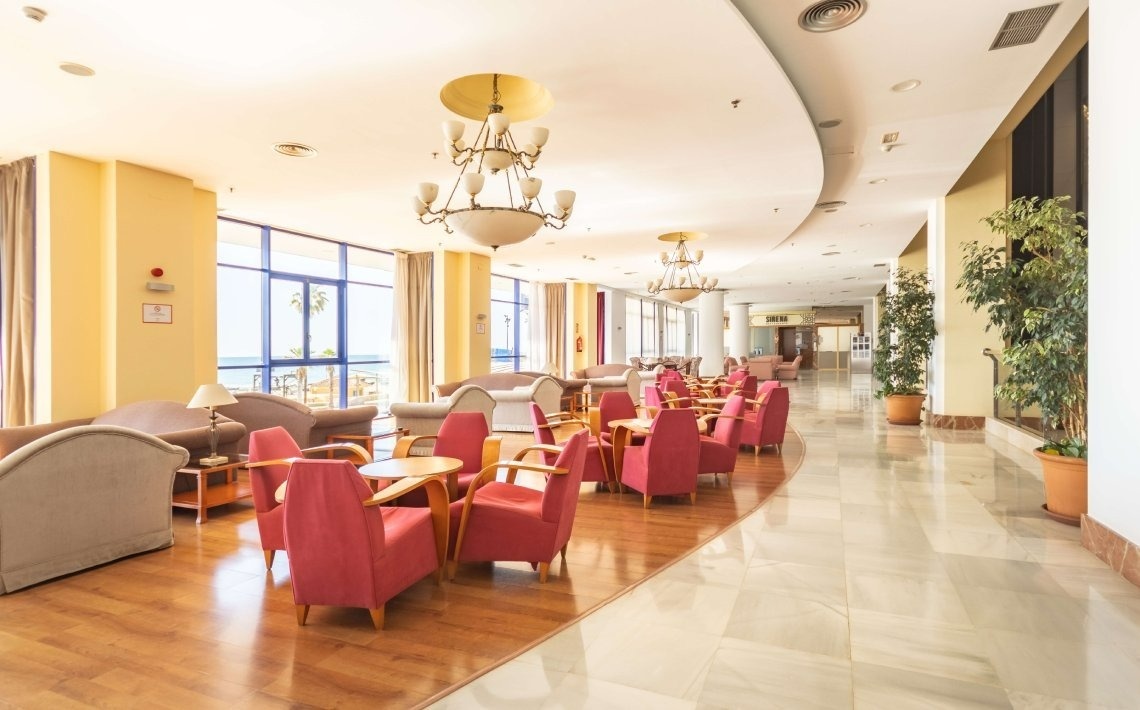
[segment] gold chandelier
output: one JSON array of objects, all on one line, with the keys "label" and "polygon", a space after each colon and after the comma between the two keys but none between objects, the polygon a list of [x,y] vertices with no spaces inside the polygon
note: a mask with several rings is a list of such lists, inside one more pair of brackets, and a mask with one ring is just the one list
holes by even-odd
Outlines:
[{"label": "gold chandelier", "polygon": [[660,253],[660,260],[665,269],[663,277],[647,282],[647,290],[652,295],[658,295],[679,304],[715,289],[719,281],[715,278],[711,279],[700,275],[696,268],[704,258],[703,250],[689,251],[686,245],[686,241],[696,241],[706,238],[707,234],[699,232],[675,232],[659,235],[658,240],[677,244],[672,254],[664,251]]},{"label": "gold chandelier", "polygon": [[[447,233],[457,231],[478,244],[496,249],[500,246],[518,243],[530,238],[543,226],[562,229],[570,217],[576,194],[568,189],[554,192],[555,213],[546,213],[538,197],[543,181],[530,175],[549,136],[548,128],[531,127],[527,141],[519,147],[509,129],[510,121],[503,108],[499,84],[501,74],[493,74],[491,78],[491,94],[485,117],[472,145],[468,147],[462,139],[466,125],[459,120],[447,120],[443,124],[447,152],[460,172],[443,205],[436,210],[432,207],[439,195],[439,186],[434,183],[421,183],[412,204],[422,224],[442,222]],[[492,199],[502,206],[489,205]],[[502,77],[524,81],[516,77]]]}]

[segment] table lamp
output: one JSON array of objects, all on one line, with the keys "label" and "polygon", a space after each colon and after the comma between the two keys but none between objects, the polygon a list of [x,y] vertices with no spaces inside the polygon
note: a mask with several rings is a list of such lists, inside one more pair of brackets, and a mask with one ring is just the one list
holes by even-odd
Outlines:
[{"label": "table lamp", "polygon": [[202,384],[197,390],[186,408],[207,408],[210,412],[210,429],[209,433],[210,449],[210,455],[199,459],[198,463],[203,466],[214,466],[223,464],[228,462],[228,456],[218,456],[217,451],[219,438],[216,421],[217,415],[215,407],[237,403],[237,401],[229,391],[221,384]]}]

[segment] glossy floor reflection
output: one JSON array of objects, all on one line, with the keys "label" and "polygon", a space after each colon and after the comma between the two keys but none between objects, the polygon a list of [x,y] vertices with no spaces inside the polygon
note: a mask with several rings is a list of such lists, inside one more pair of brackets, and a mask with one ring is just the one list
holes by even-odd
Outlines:
[{"label": "glossy floor reflection", "polygon": [[1080,546],[1078,529],[1050,521],[1041,511],[1042,493],[1034,457],[983,434],[887,425],[868,376],[804,372],[793,384],[791,422],[806,440],[806,457],[800,472],[762,508],[693,553],[557,635],[437,702],[434,707],[875,708],[1140,708],[1140,593]]}]

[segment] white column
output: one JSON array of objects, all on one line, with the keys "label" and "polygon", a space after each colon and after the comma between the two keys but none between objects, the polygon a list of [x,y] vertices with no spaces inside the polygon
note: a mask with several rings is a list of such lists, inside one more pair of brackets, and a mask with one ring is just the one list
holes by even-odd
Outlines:
[{"label": "white column", "polygon": [[697,353],[702,356],[699,371],[700,376],[714,376],[722,373],[724,352],[724,291],[715,290],[698,297],[697,303],[699,316],[699,336]]},{"label": "white column", "polygon": [[1136,389],[1131,376],[1135,368],[1135,349],[1129,345],[1127,308],[1135,301],[1134,280],[1140,271],[1140,251],[1135,247],[1136,198],[1140,185],[1136,164],[1140,163],[1140,138],[1133,125],[1140,103],[1127,75],[1136,58],[1135,26],[1140,20],[1140,4],[1092,0],[1090,9],[1089,122],[1089,290],[1090,294],[1089,339],[1094,346],[1089,350],[1089,516],[1129,540],[1140,545],[1140,480],[1135,467],[1135,437]]},{"label": "white column", "polygon": [[749,303],[735,303],[729,305],[729,355],[738,358],[743,355],[749,354],[751,350],[749,314]]}]

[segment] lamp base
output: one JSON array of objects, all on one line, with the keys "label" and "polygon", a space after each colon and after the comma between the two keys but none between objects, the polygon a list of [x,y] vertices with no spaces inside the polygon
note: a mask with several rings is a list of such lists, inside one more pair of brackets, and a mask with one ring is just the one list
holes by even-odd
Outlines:
[{"label": "lamp base", "polygon": [[229,462],[229,457],[220,455],[216,456],[211,456],[203,457],[198,460],[199,466],[208,467],[222,465]]}]

